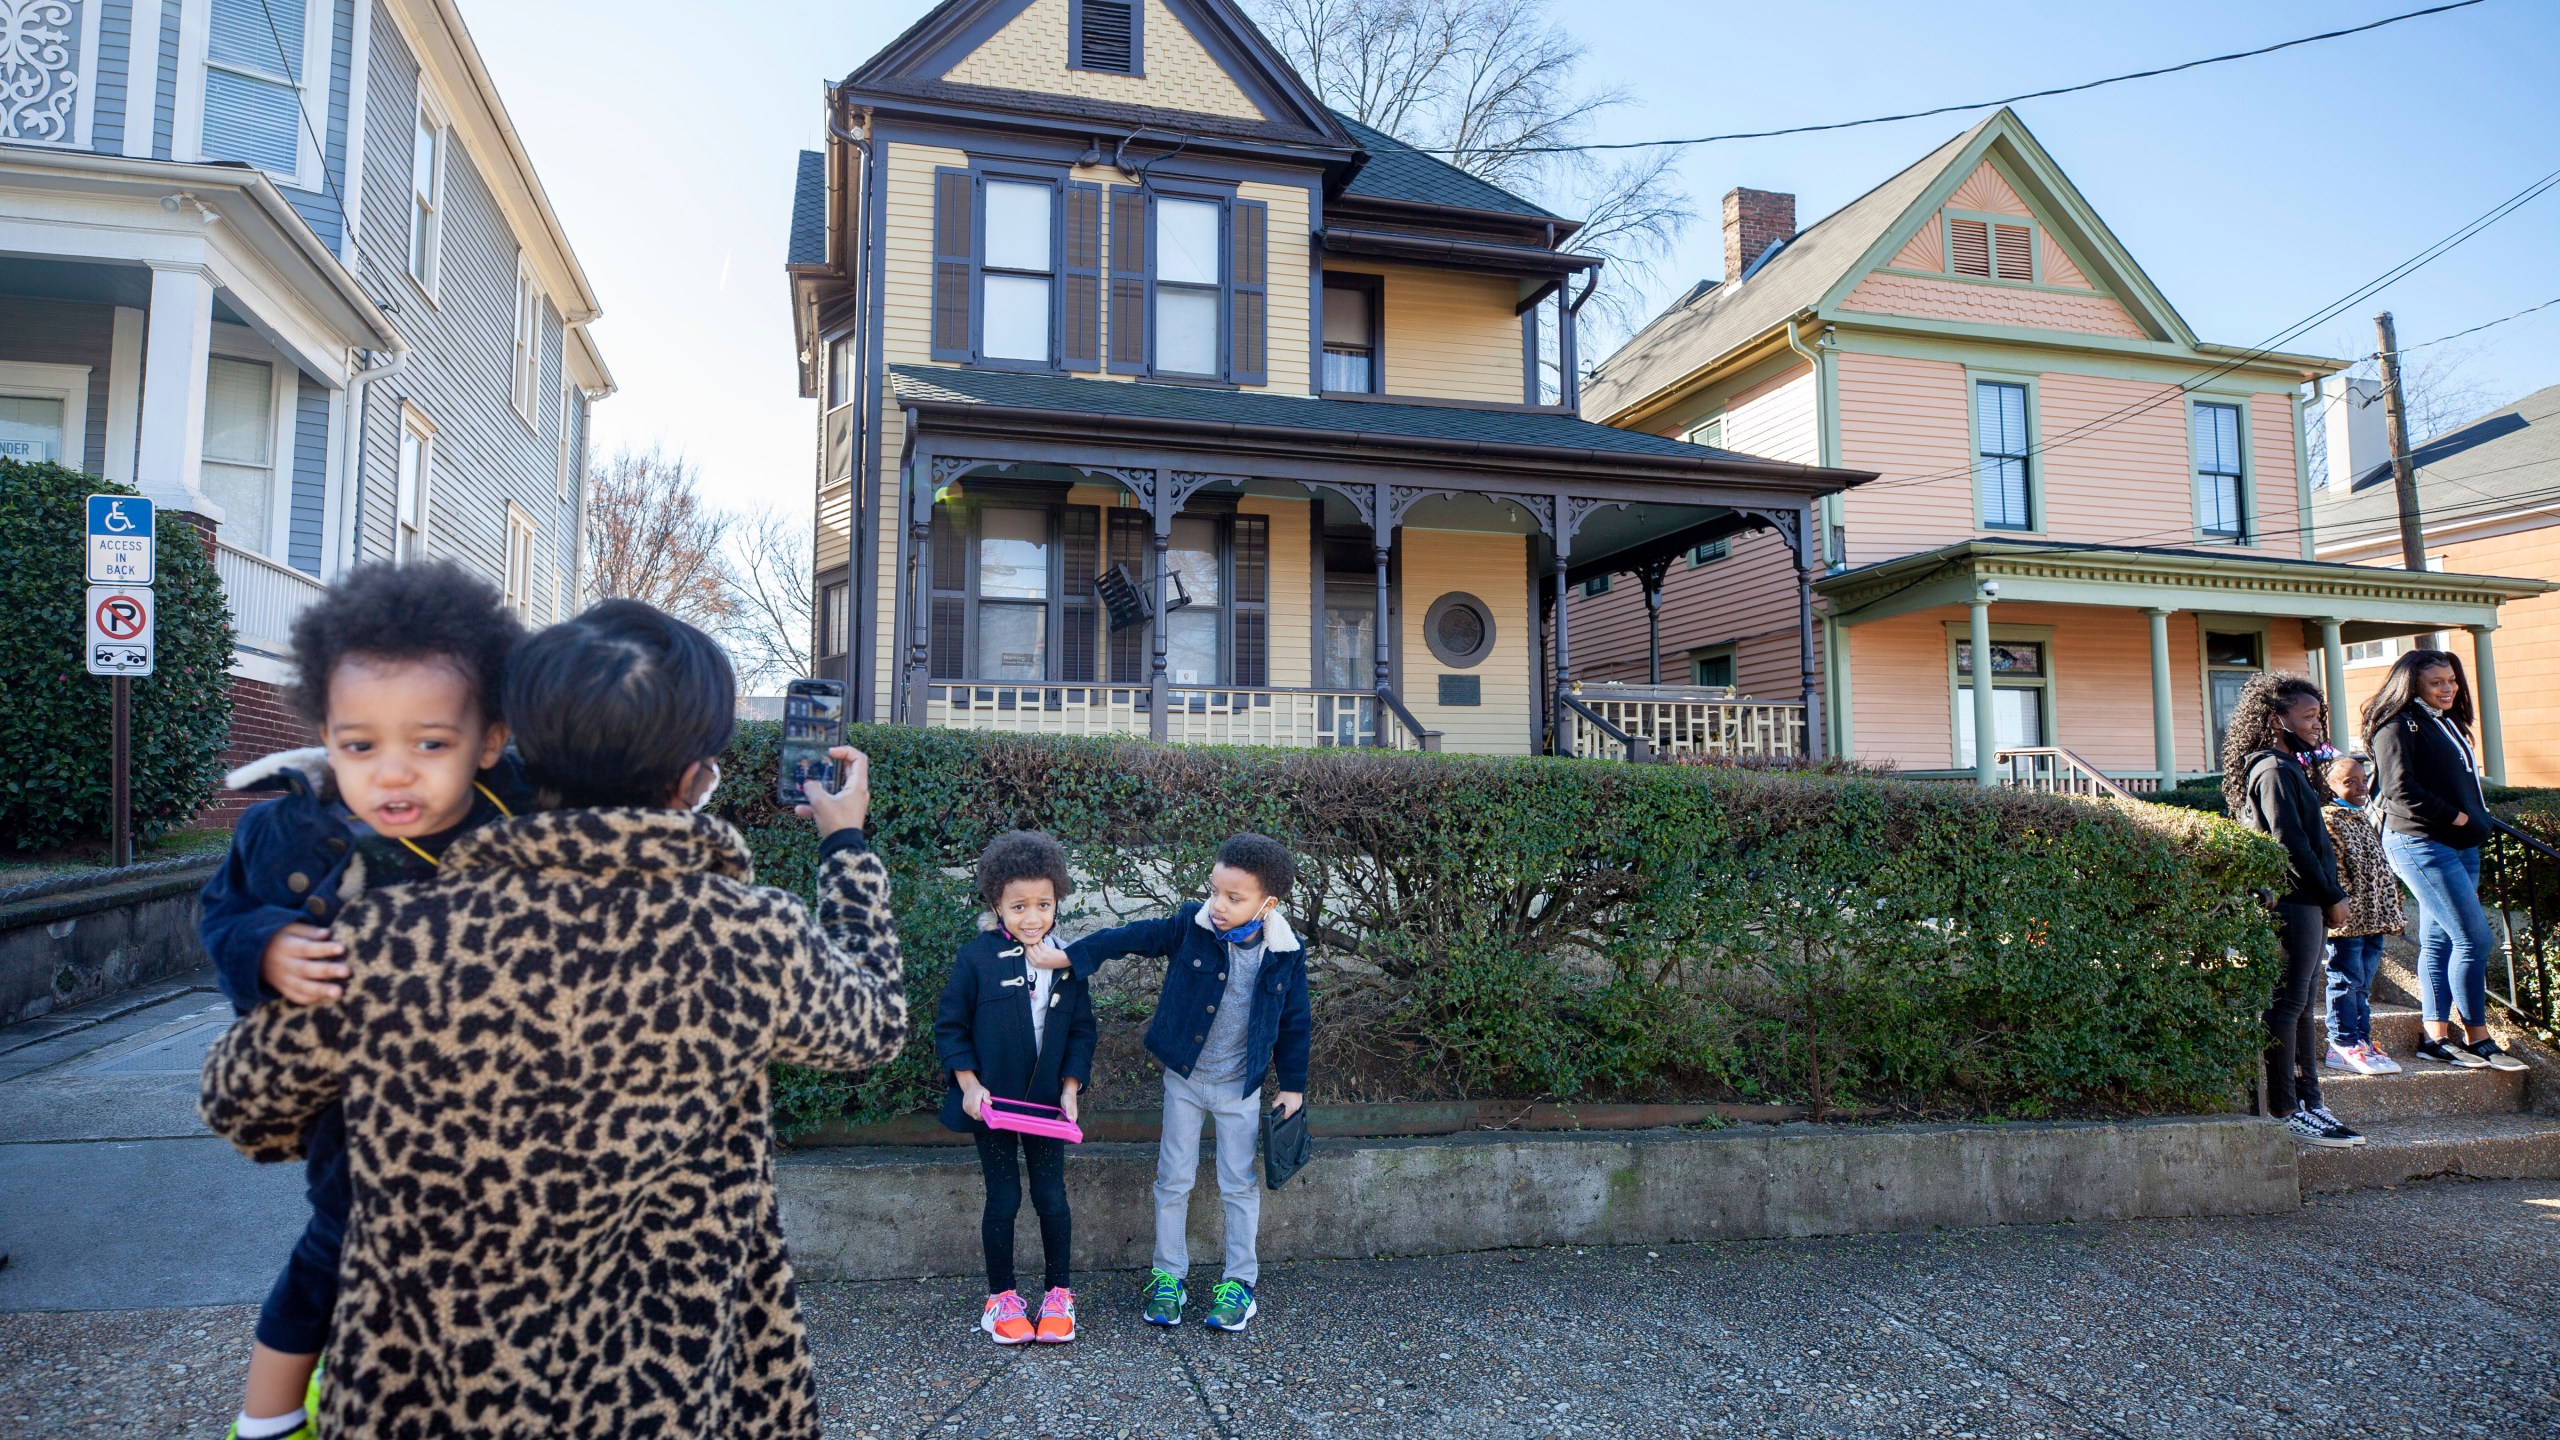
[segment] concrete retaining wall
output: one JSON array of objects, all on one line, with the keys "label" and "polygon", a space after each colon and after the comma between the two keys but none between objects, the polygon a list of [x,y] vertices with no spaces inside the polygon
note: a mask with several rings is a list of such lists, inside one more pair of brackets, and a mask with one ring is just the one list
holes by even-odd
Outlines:
[{"label": "concrete retaining wall", "polygon": [[0,1027],[202,966],[206,960],[195,930],[197,898],[218,861],[210,861],[0,906]]},{"label": "concrete retaining wall", "polygon": [[[1658,1131],[1592,1136],[1491,1133],[1435,1139],[1319,1142],[1313,1163],[1280,1192],[1264,1194],[1261,1252],[1266,1259],[1349,1258],[1559,1244],[1630,1244],[1898,1231],[2018,1223],[2278,1213],[2301,1205],[2294,1143],[2275,1124],[2242,1116],[2115,1123],[1873,1127],[1755,1126],[1708,1132]],[[778,1175],[785,1224],[797,1269],[810,1278],[869,1279],[979,1273],[977,1219],[983,1196],[973,1151],[849,1149],[786,1154]],[[1143,1268],[1151,1251],[1153,1146],[1087,1144],[1069,1151],[1079,1269]],[[1204,1167],[1191,1196],[1192,1256],[1214,1267],[1222,1225],[1213,1175]],[[1037,1274],[1037,1225],[1026,1203],[1016,1231],[1023,1267]]]}]

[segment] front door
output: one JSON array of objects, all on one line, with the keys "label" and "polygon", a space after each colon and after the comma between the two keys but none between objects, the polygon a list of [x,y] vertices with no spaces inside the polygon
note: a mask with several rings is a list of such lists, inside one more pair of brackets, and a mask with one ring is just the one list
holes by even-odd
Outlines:
[{"label": "front door", "polygon": [[2263,635],[2255,632],[2219,632],[2207,630],[2205,638],[2212,725],[2213,749],[2208,759],[2218,768],[2232,715],[2236,712],[2241,692],[2264,667]]}]

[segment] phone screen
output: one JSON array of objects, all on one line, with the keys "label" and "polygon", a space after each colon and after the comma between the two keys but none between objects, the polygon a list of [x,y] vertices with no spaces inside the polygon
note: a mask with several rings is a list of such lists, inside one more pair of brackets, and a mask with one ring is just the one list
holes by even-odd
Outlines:
[{"label": "phone screen", "polygon": [[814,780],[831,789],[839,783],[838,766],[827,752],[844,744],[846,691],[841,682],[822,680],[793,680],[786,690],[777,797],[784,806],[805,803],[804,782]]}]

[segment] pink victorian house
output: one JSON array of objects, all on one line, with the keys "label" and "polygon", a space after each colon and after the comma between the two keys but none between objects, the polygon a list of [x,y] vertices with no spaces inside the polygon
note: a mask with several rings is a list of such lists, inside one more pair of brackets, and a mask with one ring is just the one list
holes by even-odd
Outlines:
[{"label": "pink victorian house", "polygon": [[[1703,686],[1810,703],[1827,752],[1894,764],[1904,772],[2078,788],[2145,788],[2214,771],[2229,709],[2250,675],[2273,666],[2341,675],[2347,643],[2494,623],[2499,604],[2541,592],[2542,583],[2448,573],[2420,575],[2314,561],[2297,396],[2341,361],[2200,341],[2016,115],[2004,109],[1801,232],[1791,196],[1739,189],[1725,198],[1725,279],[1703,282],[1601,365],[1584,389],[1583,414],[1618,426],[1774,459],[1876,472],[1880,478],[1823,499],[1812,676],[1800,656],[1795,561],[1769,534],[1747,534],[1633,571],[1575,570],[1566,597],[1578,694],[1625,731],[1650,734]],[[2233,264],[2276,263],[2274,247],[2222,235]]]}]

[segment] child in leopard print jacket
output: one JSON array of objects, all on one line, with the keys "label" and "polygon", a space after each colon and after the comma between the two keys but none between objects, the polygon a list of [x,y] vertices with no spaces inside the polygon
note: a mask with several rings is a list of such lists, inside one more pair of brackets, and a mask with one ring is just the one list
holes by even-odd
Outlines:
[{"label": "child in leopard print jacket", "polygon": [[2379,830],[2364,808],[2370,796],[2369,758],[2344,754],[2329,762],[2327,773],[2337,797],[2321,811],[2335,853],[2341,884],[2347,893],[2347,923],[2331,929],[2325,970],[2329,1043],[2324,1062],[2328,1068],[2363,1074],[2397,1073],[2402,1067],[2372,1040],[2370,990],[2386,937],[2406,928],[2398,882],[2385,856]]}]

